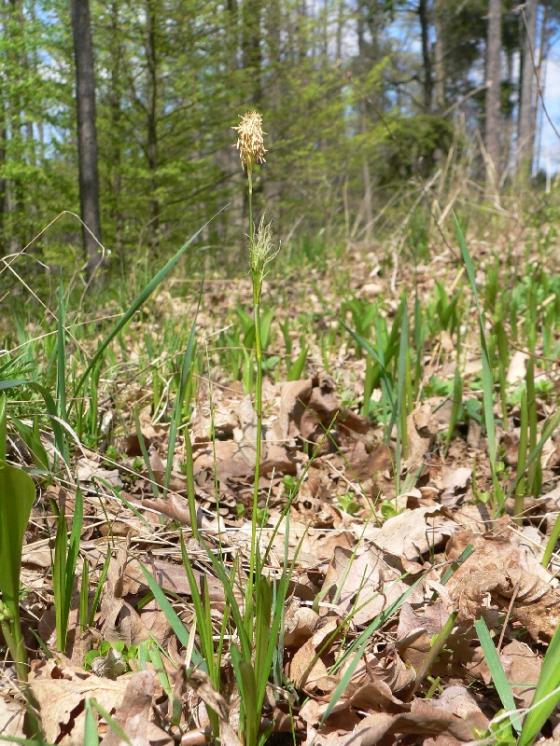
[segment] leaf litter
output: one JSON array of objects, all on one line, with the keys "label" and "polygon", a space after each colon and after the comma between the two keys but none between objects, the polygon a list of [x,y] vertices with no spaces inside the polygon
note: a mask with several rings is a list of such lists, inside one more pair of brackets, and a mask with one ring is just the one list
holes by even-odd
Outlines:
[{"label": "leaf litter", "polygon": [[[351,364],[335,378],[318,365],[307,379],[265,383],[263,445],[259,491],[264,518],[258,541],[268,576],[276,578],[286,556],[294,565],[283,619],[281,679],[267,688],[264,727],[269,729],[278,743],[360,746],[415,743],[432,746],[472,743],[484,737],[500,705],[473,623],[482,617],[493,634],[501,663],[518,707],[530,706],[547,644],[560,623],[560,590],[554,573],[541,565],[546,540],[559,508],[560,444],[552,438],[542,456],[546,488],[542,498],[527,498],[525,526],[506,514],[497,521],[477,495],[492,483],[482,430],[472,418],[467,429],[454,437],[445,456],[439,444],[449,425],[451,411],[447,397],[429,397],[406,418],[408,448],[401,472],[416,478],[397,493],[394,468],[395,430],[387,442],[382,428],[342,402],[342,391],[352,389],[364,371],[349,349],[337,351]],[[205,551],[190,535],[184,440],[179,437],[167,492],[153,488],[165,479],[168,430],[147,406],[139,412],[140,434],[124,415],[125,397],[112,405],[124,426],[118,460],[83,449],[71,466],[87,500],[79,566],[87,561],[94,594],[107,553],[111,556],[98,607],[87,630],[80,629],[76,598],[71,611],[67,655],[54,651],[50,537],[53,530],[44,507],[46,495],[73,508],[72,487],[48,487],[36,506],[23,557],[23,581],[28,592],[22,606],[32,660],[29,683],[49,743],[83,744],[87,700],[95,700],[101,742],[107,746],[120,744],[119,727],[134,745],[207,743],[211,712],[218,714],[222,744],[238,746],[239,700],[226,641],[220,693],[150,592],[143,565],[165,592],[183,629],[196,634],[192,590],[182,565],[178,534],[183,531],[196,582],[207,590],[214,632],[218,634],[227,599]],[[199,524],[209,545],[238,575],[238,600],[242,604],[250,544],[249,519],[255,463],[255,413],[252,400],[237,381],[201,380],[190,426]],[[24,736],[23,699],[8,663],[0,689],[0,735]],[[506,374],[512,386],[524,378],[528,356],[516,351]],[[519,428],[500,434],[509,464],[515,468]],[[442,649],[425,671],[435,641],[453,613],[457,615]],[[442,337],[442,375],[451,350]],[[382,283],[362,286],[364,294],[382,292]],[[357,649],[365,630],[379,619],[383,620]],[[465,366],[474,376],[481,366],[475,357]],[[332,707],[332,695],[345,680],[345,689]],[[44,642],[42,648],[28,631],[34,627]],[[140,400],[144,394],[130,390],[126,396]],[[145,447],[150,463],[141,463]]]}]

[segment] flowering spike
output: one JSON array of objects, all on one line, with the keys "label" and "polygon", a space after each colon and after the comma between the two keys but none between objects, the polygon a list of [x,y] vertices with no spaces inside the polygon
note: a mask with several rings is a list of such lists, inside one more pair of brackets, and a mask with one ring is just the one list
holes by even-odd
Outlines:
[{"label": "flowering spike", "polygon": [[261,163],[265,162],[265,153],[267,152],[264,146],[262,123],[262,116],[257,111],[253,110],[243,115],[240,119],[240,124],[233,128],[238,134],[238,138],[236,146],[239,152],[242,165],[251,171],[255,163]]}]

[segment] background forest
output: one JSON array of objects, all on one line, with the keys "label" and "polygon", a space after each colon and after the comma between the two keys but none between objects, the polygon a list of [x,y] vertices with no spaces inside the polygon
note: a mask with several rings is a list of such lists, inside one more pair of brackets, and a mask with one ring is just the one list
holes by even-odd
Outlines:
[{"label": "background forest", "polygon": [[[524,178],[536,170],[538,161],[537,110],[544,83],[542,73],[559,24],[560,3],[481,0],[151,0],[128,1],[4,0],[1,11],[0,212],[0,254],[15,252],[63,209],[80,212],[78,167],[82,163],[83,214],[91,230],[111,253],[111,261],[123,261],[133,249],[165,250],[203,223],[228,201],[233,205],[210,224],[206,240],[223,245],[239,239],[244,207],[239,186],[242,178],[230,128],[250,105],[263,112],[268,149],[274,153],[257,186],[256,201],[264,199],[280,236],[371,239],[374,228],[399,225],[407,207],[430,203],[430,193],[451,185],[454,167],[460,164],[462,178],[502,186],[524,171]],[[50,230],[38,248],[47,263],[75,265],[79,236],[75,220],[66,219]],[[414,216],[415,241],[424,228],[421,210]],[[76,90],[82,107],[80,149],[78,142]],[[95,261],[96,243],[86,232],[91,261]]]}]

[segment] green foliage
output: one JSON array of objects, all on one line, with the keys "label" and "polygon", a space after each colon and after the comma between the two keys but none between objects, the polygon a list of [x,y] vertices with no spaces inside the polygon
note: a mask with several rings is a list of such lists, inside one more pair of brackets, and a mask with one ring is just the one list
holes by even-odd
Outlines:
[{"label": "green foliage", "polygon": [[6,399],[2,396],[0,400],[0,589],[2,596],[0,602],[0,622],[4,636],[16,666],[17,673],[21,681],[27,681],[26,658],[25,646],[20,621],[20,571],[24,536],[35,497],[35,487],[33,481],[25,472],[7,463],[6,458]]},{"label": "green foliage", "polygon": [[425,178],[429,176],[436,166],[439,157],[448,151],[454,136],[453,126],[449,119],[442,116],[425,114],[418,114],[414,116],[395,116],[388,121],[386,134],[377,149],[376,172],[382,185],[395,185],[395,182],[406,180],[412,177]]}]

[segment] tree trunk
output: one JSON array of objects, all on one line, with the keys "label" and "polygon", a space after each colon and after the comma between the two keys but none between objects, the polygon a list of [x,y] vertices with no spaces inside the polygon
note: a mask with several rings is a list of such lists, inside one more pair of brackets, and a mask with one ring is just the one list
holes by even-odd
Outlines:
[{"label": "tree trunk", "polygon": [[248,72],[249,78],[250,95],[253,104],[258,107],[262,99],[261,74],[262,61],[261,42],[261,0],[244,0],[242,8],[242,49],[243,67]]},{"label": "tree trunk", "polygon": [[485,145],[487,154],[486,182],[490,187],[495,188],[500,171],[501,149],[500,139],[501,123],[501,0],[489,0],[489,10],[487,32],[486,85]]},{"label": "tree trunk", "polygon": [[[24,78],[22,53],[25,39],[25,29],[23,24],[21,0],[9,0],[7,6],[8,19],[6,32],[10,43],[7,48],[6,59],[8,70],[7,122],[8,126],[7,160],[12,163],[23,164],[26,160],[26,142],[23,134],[24,106],[24,99],[22,93],[18,90],[17,81],[20,75]],[[8,224],[10,251],[15,252],[24,238],[24,234],[21,229],[26,217],[24,182],[23,173],[6,180]]]},{"label": "tree trunk", "polygon": [[434,0],[434,24],[436,34],[434,48],[434,80],[435,106],[438,111],[442,111],[445,106],[445,84],[446,80],[444,58],[444,34],[443,11],[443,4],[444,0]]},{"label": "tree trunk", "polygon": [[517,156],[517,168],[518,176],[522,178],[530,178],[532,170],[534,143],[534,119],[533,115],[535,84],[535,41],[537,0],[527,0],[521,18],[523,33],[523,49],[521,79],[521,98],[519,110]]},{"label": "tree trunk", "polygon": [[430,112],[432,107],[433,83],[431,54],[429,36],[429,5],[428,0],[419,0],[417,11],[420,24],[422,52],[423,76],[422,82],[423,92],[423,106],[425,112]]},{"label": "tree trunk", "polygon": [[124,222],[121,207],[121,193],[122,187],[121,162],[122,134],[121,130],[122,118],[121,95],[121,59],[123,51],[121,40],[121,35],[118,0],[112,0],[110,15],[110,30],[111,38],[110,47],[111,69],[109,101],[110,111],[111,130],[113,134],[109,170],[111,189],[111,217],[114,225],[115,247],[117,255],[124,267],[123,242],[123,228]]},{"label": "tree trunk", "polygon": [[89,277],[101,263],[102,256],[97,242],[91,233],[100,241],[101,237],[101,227],[99,201],[98,154],[96,124],[95,79],[89,0],[70,0],[71,18],[76,76],[76,92],[79,182],[81,217],[89,230],[82,229],[83,243],[87,261],[87,272]]},{"label": "tree trunk", "polygon": [[345,0],[338,0],[337,16],[336,39],[336,60],[339,61],[342,59],[342,50],[345,21]]},{"label": "tree trunk", "polygon": [[[5,217],[8,209],[8,196],[7,183],[5,177],[0,177],[0,256],[8,253],[8,238],[6,235]],[[0,89],[0,168],[3,172],[5,168],[6,160],[7,128],[6,124],[5,99],[3,88],[4,82],[0,81],[1,88]]]},{"label": "tree trunk", "polygon": [[157,67],[158,63],[156,39],[156,24],[154,0],[146,0],[146,49],[147,71],[147,146],[146,150],[150,180],[151,197],[150,202],[150,242],[153,249],[157,248],[159,241],[160,217],[160,207],[157,194],[158,144],[157,118],[158,84]]}]

